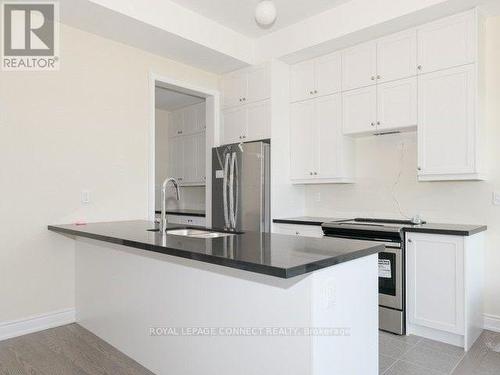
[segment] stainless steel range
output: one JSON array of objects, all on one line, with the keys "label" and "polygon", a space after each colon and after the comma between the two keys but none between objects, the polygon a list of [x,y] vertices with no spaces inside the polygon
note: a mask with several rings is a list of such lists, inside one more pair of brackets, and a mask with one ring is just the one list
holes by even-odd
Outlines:
[{"label": "stainless steel range", "polygon": [[406,334],[405,307],[405,266],[404,227],[416,225],[412,221],[401,220],[357,218],[354,219],[334,221],[321,224],[325,236],[382,242],[387,246],[384,252],[379,253],[379,329],[402,335]]}]

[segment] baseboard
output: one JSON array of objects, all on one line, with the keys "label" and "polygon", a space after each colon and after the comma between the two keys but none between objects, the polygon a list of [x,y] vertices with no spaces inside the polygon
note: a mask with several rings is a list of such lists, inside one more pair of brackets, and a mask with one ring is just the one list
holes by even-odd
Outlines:
[{"label": "baseboard", "polygon": [[76,322],[75,321],[75,309],[66,309],[45,314],[18,320],[4,322],[0,322],[0,341],[11,338],[60,326]]},{"label": "baseboard", "polygon": [[500,332],[500,316],[493,315],[489,314],[484,314],[484,329],[496,332]]}]

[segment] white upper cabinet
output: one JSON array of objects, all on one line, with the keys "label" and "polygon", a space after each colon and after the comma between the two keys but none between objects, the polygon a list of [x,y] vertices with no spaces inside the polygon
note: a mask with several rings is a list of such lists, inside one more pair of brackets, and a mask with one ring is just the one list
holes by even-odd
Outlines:
[{"label": "white upper cabinet", "polygon": [[309,100],[291,104],[291,111],[290,134],[290,171],[292,180],[304,180],[312,177],[315,163],[315,156],[313,151],[316,146],[315,141],[316,141],[314,121],[315,113],[315,107],[314,100]]},{"label": "white upper cabinet", "polygon": [[344,91],[372,85],[376,83],[377,69],[377,46],[376,42],[368,42],[370,43],[361,44],[343,51],[342,54],[342,90]]},{"label": "white upper cabinet", "polygon": [[222,103],[224,107],[230,107],[242,104],[243,100],[247,93],[247,76],[246,72],[240,72],[238,71],[225,75],[222,80]]},{"label": "white upper cabinet", "polygon": [[417,124],[417,77],[413,77],[405,79],[399,80],[377,85],[377,132],[382,132],[398,130],[411,127],[416,128]]},{"label": "white upper cabinet", "polygon": [[372,133],[376,131],[377,113],[377,90],[376,85],[362,88],[345,92],[342,95],[343,132],[344,135],[359,135]]},{"label": "white upper cabinet", "polygon": [[467,64],[475,62],[477,54],[477,32],[475,12],[470,10],[469,12],[464,13],[433,22],[418,28],[418,63],[419,71],[426,73]]},{"label": "white upper cabinet", "polygon": [[196,106],[197,119],[196,128],[197,131],[205,131],[206,129],[206,104],[207,103],[203,102]]},{"label": "white upper cabinet", "polygon": [[296,64],[291,66],[290,101],[293,102],[304,100],[319,96],[323,96],[341,92],[341,55],[338,53],[334,53]]},{"label": "white upper cabinet", "polygon": [[407,31],[389,36],[378,40],[377,44],[377,84],[409,77],[417,75],[417,39],[416,30]]},{"label": "white upper cabinet", "polygon": [[353,144],[351,139],[342,135],[341,97],[339,93],[323,97],[299,102],[291,104],[290,161],[291,178],[293,183],[341,183],[352,182],[353,160]]},{"label": "white upper cabinet", "polygon": [[265,65],[257,66],[240,70],[224,75],[222,79],[222,103],[223,107],[231,107],[268,99],[270,96],[270,82],[269,67],[266,63]]},{"label": "white upper cabinet", "polygon": [[270,98],[270,74],[269,69],[267,65],[262,65],[250,69],[246,72],[247,80],[247,92],[245,96],[245,103],[251,103],[264,100]]},{"label": "white upper cabinet", "polygon": [[475,64],[470,64],[461,67],[439,71],[419,76],[418,115],[419,119],[418,136],[418,174],[420,180],[474,179],[479,172],[476,165],[477,145],[475,141],[476,135],[475,92],[476,82],[476,75]]},{"label": "white upper cabinet", "polygon": [[307,61],[296,64],[291,66],[290,91],[290,100],[293,102],[299,101],[311,98],[314,93],[315,85],[314,62],[312,59]]},{"label": "white upper cabinet", "polygon": [[252,103],[244,106],[227,109],[222,112],[222,144],[227,144],[260,140],[270,138],[270,122],[271,118],[270,109],[270,100],[260,102]]},{"label": "white upper cabinet", "polygon": [[178,135],[182,135],[184,130],[184,112],[181,110],[175,110],[177,111],[170,112],[168,118],[168,131],[169,137],[178,136]]}]

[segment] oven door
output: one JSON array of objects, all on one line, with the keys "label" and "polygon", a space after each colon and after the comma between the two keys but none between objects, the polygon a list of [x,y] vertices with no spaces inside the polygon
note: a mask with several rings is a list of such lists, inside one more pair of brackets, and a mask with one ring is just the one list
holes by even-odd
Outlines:
[{"label": "oven door", "polygon": [[403,310],[403,257],[403,250],[395,244],[390,244],[386,243],[386,247],[384,251],[379,253],[379,305],[399,310]]}]

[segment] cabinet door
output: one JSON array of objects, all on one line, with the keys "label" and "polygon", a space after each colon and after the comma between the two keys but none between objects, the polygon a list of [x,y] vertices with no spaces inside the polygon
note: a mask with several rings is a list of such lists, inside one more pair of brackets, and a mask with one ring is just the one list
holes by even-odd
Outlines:
[{"label": "cabinet door", "polygon": [[314,94],[315,87],[314,64],[314,60],[309,60],[291,66],[291,71],[290,94],[290,101],[292,102],[299,101],[311,98]]},{"label": "cabinet door", "polygon": [[377,82],[381,83],[408,77],[415,76],[417,72],[417,45],[416,30],[401,32],[382,39],[377,42]]},{"label": "cabinet door", "polygon": [[377,131],[387,131],[417,126],[417,78],[413,77],[382,84],[377,86],[377,96],[378,114]]},{"label": "cabinet door", "polygon": [[205,132],[202,132],[195,135],[196,149],[196,176],[195,181],[205,185],[206,181],[206,141]]},{"label": "cabinet door", "polygon": [[182,134],[188,134],[197,131],[198,123],[198,113],[197,105],[192,105],[182,109],[184,121],[183,124]]},{"label": "cabinet door", "polygon": [[183,157],[183,148],[184,144],[183,137],[178,137],[174,138],[169,138],[169,153],[168,166],[169,164],[168,173],[169,177],[173,177],[177,179],[181,182],[184,178]]},{"label": "cabinet door", "polygon": [[267,65],[263,65],[250,69],[247,73],[247,92],[244,96],[244,103],[250,103],[264,100],[270,98],[270,78],[269,69]]},{"label": "cabinet door", "polygon": [[328,95],[340,92],[341,90],[342,73],[341,66],[341,53],[334,53],[315,59],[315,95]]},{"label": "cabinet door", "polygon": [[270,138],[270,124],[271,120],[270,105],[270,101],[260,102],[247,105],[247,125],[245,131],[243,135],[245,141],[252,141],[266,139]]},{"label": "cabinet door", "polygon": [[377,91],[376,86],[371,86],[369,87],[363,88],[342,93],[343,134],[347,135],[351,135],[375,132],[377,104],[376,91]]},{"label": "cabinet door", "polygon": [[471,11],[437,21],[418,28],[418,62],[419,68],[422,72],[426,73],[471,63],[475,61],[476,49],[476,35],[474,26],[475,22],[474,12]]},{"label": "cabinet door", "polygon": [[243,103],[242,99],[246,96],[247,88],[247,76],[246,72],[242,71],[238,71],[224,76],[222,80],[222,103],[224,107],[229,107],[239,105]]},{"label": "cabinet door", "polygon": [[247,115],[247,111],[246,107],[238,107],[232,109],[224,110],[222,113],[222,119],[223,129],[222,140],[222,144],[228,144],[240,142],[243,140],[243,135],[246,134]]},{"label": "cabinet door", "polygon": [[181,168],[183,168],[183,173],[182,184],[192,184],[197,182],[197,148],[196,135],[188,135],[183,137],[183,147],[182,151],[183,159],[181,163]]},{"label": "cabinet door", "polygon": [[342,51],[342,90],[350,90],[375,84],[376,76],[376,42],[370,42]]},{"label": "cabinet door", "polygon": [[342,135],[341,94],[335,94],[329,96],[316,99],[316,123],[317,135],[316,168],[314,172],[317,173],[319,178],[333,178],[338,177],[341,173],[340,166],[342,154],[342,144],[341,139]]},{"label": "cabinet door", "polygon": [[183,134],[184,124],[184,115],[183,110],[179,109],[171,112],[169,116],[169,136],[171,137],[181,135]]},{"label": "cabinet door", "polygon": [[428,175],[438,175],[470,173],[475,171],[475,106],[474,102],[475,94],[475,64],[436,72],[419,76],[418,111],[418,162],[419,176]]},{"label": "cabinet door", "polygon": [[196,130],[199,131],[205,131],[206,129],[206,104],[207,103],[203,102],[196,106],[197,117],[197,121]]},{"label": "cabinet door", "polygon": [[310,100],[291,104],[290,135],[290,170],[292,180],[301,180],[314,178],[313,174],[315,163],[315,154],[317,147],[315,143],[316,139],[315,120],[315,115],[314,100]]},{"label": "cabinet door", "polygon": [[409,233],[406,240],[407,262],[407,294],[409,323],[431,328],[438,329],[457,334],[464,334],[464,246],[463,237],[455,236],[434,235],[419,233]]}]

